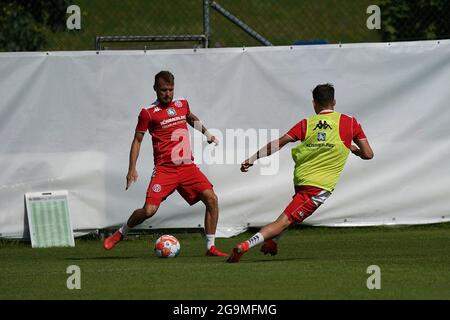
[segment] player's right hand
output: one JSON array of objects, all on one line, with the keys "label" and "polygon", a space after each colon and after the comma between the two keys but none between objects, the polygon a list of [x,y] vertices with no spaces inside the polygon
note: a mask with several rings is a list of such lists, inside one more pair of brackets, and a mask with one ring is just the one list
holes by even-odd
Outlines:
[{"label": "player's right hand", "polygon": [[240,167],[241,172],[247,172],[250,167],[253,166],[253,163],[250,163],[250,162],[248,159],[246,160],[241,164],[241,169]]},{"label": "player's right hand", "polygon": [[357,146],[351,145],[350,147],[350,151],[357,156],[360,156],[361,152],[361,151]]},{"label": "player's right hand", "polygon": [[129,171],[126,177],[126,190],[128,190],[128,189],[132,183],[137,181],[138,177],[138,174],[136,170],[131,170],[133,171]]}]

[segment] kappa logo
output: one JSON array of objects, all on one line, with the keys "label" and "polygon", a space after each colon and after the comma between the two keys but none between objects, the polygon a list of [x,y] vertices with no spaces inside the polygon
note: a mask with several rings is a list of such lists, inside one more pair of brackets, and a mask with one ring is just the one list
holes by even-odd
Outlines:
[{"label": "kappa logo", "polygon": [[152,189],[153,191],[158,193],[159,192],[161,191],[161,186],[160,184],[156,184],[154,185],[153,185]]},{"label": "kappa logo", "polygon": [[323,130],[321,129],[332,129],[332,127],[325,121],[320,120],[318,124],[317,124],[313,130],[319,129]]},{"label": "kappa logo", "polygon": [[176,116],[177,114],[175,109],[173,108],[168,108],[167,110],[167,114],[171,117]]},{"label": "kappa logo", "polygon": [[177,99],[174,103],[175,107],[180,108],[183,106],[182,102],[178,100]]},{"label": "kappa logo", "polygon": [[155,113],[161,110],[159,107],[155,107],[153,110],[153,113]]},{"label": "kappa logo", "polygon": [[318,132],[317,136],[317,140],[320,141],[326,141],[326,133],[324,132]]}]

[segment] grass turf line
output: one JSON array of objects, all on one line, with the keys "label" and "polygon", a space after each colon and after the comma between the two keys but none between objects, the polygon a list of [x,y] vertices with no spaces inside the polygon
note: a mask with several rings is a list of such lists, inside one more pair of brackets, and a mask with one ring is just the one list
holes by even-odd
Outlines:
[{"label": "grass turf line", "polygon": [[[181,243],[181,255],[174,259],[162,259],[155,256],[152,251],[157,235],[146,235],[136,240],[125,240],[110,252],[103,251],[101,240],[76,240],[76,248],[32,249],[28,243],[0,242],[0,299],[150,299],[155,300],[238,299],[292,299],[450,299],[450,223],[432,225],[401,227],[344,228],[300,227],[289,230],[281,239],[277,257],[265,256],[255,247],[245,255],[239,264],[227,264],[222,257],[205,257],[205,246],[203,237],[199,234],[175,234]],[[78,265],[81,269],[81,290],[69,290],[66,286],[67,277],[66,268],[70,265]],[[378,265],[381,269],[381,290],[369,290],[366,286],[368,265]],[[216,244],[225,251],[230,251],[236,242],[243,241],[252,235],[253,231],[228,239],[217,239]]]}]

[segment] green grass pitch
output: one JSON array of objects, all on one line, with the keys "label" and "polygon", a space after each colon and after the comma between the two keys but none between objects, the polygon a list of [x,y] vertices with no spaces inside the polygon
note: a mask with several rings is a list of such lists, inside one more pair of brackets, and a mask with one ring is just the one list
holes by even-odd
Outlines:
[{"label": "green grass pitch", "polygon": [[[145,235],[123,241],[109,253],[104,251],[100,240],[76,240],[76,248],[60,248],[32,249],[28,243],[0,241],[0,299],[97,299],[206,300],[246,300],[355,299],[450,299],[450,223],[432,225],[400,227],[344,228],[298,227],[290,230],[281,238],[277,257],[265,256],[256,247],[244,255],[240,263],[228,265],[222,257],[205,257],[204,238],[200,234],[186,233],[174,234],[181,242],[181,255],[174,259],[162,259],[155,256],[152,250],[157,234]],[[65,271],[69,265],[78,265],[81,270],[81,289],[68,290],[66,283],[69,276]],[[378,265],[381,271],[381,289],[369,290],[366,285],[368,277],[367,268],[371,265]],[[230,251],[235,243],[247,239],[254,231],[228,239],[217,239],[216,244],[225,251]]]}]

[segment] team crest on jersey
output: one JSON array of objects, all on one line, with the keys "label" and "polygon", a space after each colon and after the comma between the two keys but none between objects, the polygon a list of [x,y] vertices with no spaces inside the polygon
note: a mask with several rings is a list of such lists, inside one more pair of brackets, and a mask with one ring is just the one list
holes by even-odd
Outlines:
[{"label": "team crest on jersey", "polygon": [[154,186],[153,184],[152,190],[157,193],[161,191],[161,185],[159,184],[155,184]]},{"label": "team crest on jersey", "polygon": [[324,132],[318,132],[317,136],[317,140],[320,141],[326,141],[326,133]]},{"label": "team crest on jersey", "polygon": [[180,108],[183,106],[182,102],[178,100],[177,99],[174,103],[175,107]]},{"label": "team crest on jersey", "polygon": [[171,117],[175,116],[177,114],[174,108],[168,108],[167,110],[167,114]]}]

